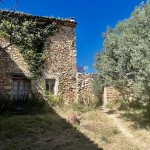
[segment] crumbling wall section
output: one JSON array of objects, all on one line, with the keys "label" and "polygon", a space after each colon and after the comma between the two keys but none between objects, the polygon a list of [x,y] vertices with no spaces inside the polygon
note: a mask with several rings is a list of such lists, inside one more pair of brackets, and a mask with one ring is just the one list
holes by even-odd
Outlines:
[{"label": "crumbling wall section", "polygon": [[113,87],[104,87],[103,98],[103,105],[105,105],[118,99],[120,95],[120,92],[118,91]]},{"label": "crumbling wall section", "polygon": [[76,93],[77,93],[76,97],[77,101],[81,101],[81,99],[85,102],[83,103],[88,103],[88,101],[92,99],[94,95],[93,96],[92,87],[93,74],[87,74],[81,73],[77,73],[76,76],[77,80],[76,85]]}]

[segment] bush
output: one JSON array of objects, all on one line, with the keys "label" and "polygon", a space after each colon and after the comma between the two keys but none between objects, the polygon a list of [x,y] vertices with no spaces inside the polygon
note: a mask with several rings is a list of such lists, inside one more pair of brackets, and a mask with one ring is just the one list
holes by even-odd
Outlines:
[{"label": "bush", "polygon": [[100,106],[101,104],[99,97],[95,96],[93,98],[89,95],[87,94],[83,95],[85,96],[79,95],[78,102],[79,105],[87,106],[87,107],[95,109],[96,108]]},{"label": "bush", "polygon": [[40,112],[44,110],[45,108],[45,100],[37,98],[38,97],[34,94],[32,94],[32,97],[25,103],[21,103],[16,101],[18,100],[11,100],[10,97],[2,95],[1,93],[0,95],[0,112],[3,113],[9,112],[10,114],[10,112],[15,113],[25,113],[36,112]]},{"label": "bush", "polygon": [[85,105],[84,105],[77,103],[72,103],[71,106],[71,108],[75,111],[84,113],[85,112],[92,110],[92,109]]},{"label": "bush", "polygon": [[101,105],[99,98],[95,96],[95,97],[92,98],[92,97],[87,94],[83,95],[85,96],[79,95],[78,99],[78,103],[72,103],[71,106],[74,111],[85,112],[90,111],[97,108]]},{"label": "bush", "polygon": [[148,105],[144,108],[143,113],[143,117],[148,121],[150,121],[150,105]]},{"label": "bush", "polygon": [[56,97],[51,94],[48,94],[47,97],[47,101],[50,107],[51,106],[55,106],[59,105],[59,106],[63,105],[63,96],[61,95],[56,96]]},{"label": "bush", "polygon": [[13,101],[11,100],[10,99],[8,96],[4,96],[3,94],[0,94],[0,112],[2,113],[12,111],[14,108]]}]

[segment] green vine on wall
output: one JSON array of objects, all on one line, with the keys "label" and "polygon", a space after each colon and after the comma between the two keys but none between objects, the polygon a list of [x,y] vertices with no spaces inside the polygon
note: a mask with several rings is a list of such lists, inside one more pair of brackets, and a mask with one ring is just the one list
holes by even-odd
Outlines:
[{"label": "green vine on wall", "polygon": [[31,72],[34,77],[42,74],[43,65],[45,61],[46,57],[46,44],[49,44],[47,40],[48,37],[52,35],[58,31],[58,26],[57,24],[52,22],[50,18],[45,20],[40,18],[25,14],[21,13],[13,13],[6,11],[0,11],[0,34],[10,39],[10,42],[19,46],[19,49],[24,58],[27,62],[29,66],[29,68]]}]

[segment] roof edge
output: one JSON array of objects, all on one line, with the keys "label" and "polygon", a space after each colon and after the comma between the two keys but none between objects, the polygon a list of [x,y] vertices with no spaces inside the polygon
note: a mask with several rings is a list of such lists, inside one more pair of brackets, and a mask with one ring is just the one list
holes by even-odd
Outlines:
[{"label": "roof edge", "polygon": [[29,19],[29,20],[31,19],[35,19],[40,22],[42,23],[43,22],[51,21],[53,23],[57,23],[59,25],[72,27],[76,27],[76,26],[78,23],[74,21],[74,18],[72,17],[69,19],[55,18],[50,17],[38,16],[30,14],[29,14],[22,12],[14,12],[16,13],[6,10],[0,10],[0,12],[1,12],[12,15],[18,17],[25,17]]}]

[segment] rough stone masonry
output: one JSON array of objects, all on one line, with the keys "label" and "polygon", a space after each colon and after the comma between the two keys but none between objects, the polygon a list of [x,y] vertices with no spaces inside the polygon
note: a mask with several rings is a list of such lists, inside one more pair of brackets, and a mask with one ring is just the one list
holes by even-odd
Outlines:
[{"label": "rough stone masonry", "polygon": [[[12,45],[6,49],[2,49],[9,44],[9,40],[0,35],[0,92],[1,94],[9,96],[10,98],[15,94],[22,97],[26,93],[30,95],[33,93],[38,95],[38,94],[42,96],[43,91],[43,85],[44,87],[47,81],[48,89],[52,87],[54,92],[52,93],[55,95],[59,95],[59,94],[63,95],[63,99],[66,101],[74,101],[76,97],[76,37],[75,30],[77,23],[72,20],[70,21],[53,19],[51,20],[59,25],[59,32],[54,35],[55,36],[50,36],[47,40],[46,50],[47,58],[45,62],[43,71],[41,76],[35,79],[28,81],[30,84],[29,88],[25,81],[25,80],[29,79],[30,75],[29,67],[19,51],[17,45]],[[49,19],[51,18],[46,18]]]},{"label": "rough stone masonry", "polygon": [[[28,65],[19,51],[18,45],[13,45],[5,49],[3,48],[10,44],[8,39],[0,35],[0,94],[7,95],[11,100],[15,95],[18,98],[23,98],[25,94],[31,96],[33,93],[39,97],[44,97],[43,92],[44,89],[51,90],[52,94],[56,96],[61,95],[63,96],[63,100],[67,103],[77,100],[81,97],[85,100],[88,95],[88,98],[92,98],[93,94],[92,93],[92,86],[93,74],[88,74],[76,73],[76,35],[75,31],[77,23],[72,19],[68,21],[64,20],[50,19],[55,23],[59,25],[60,28],[58,33],[53,36],[48,37],[46,43],[46,50],[47,58],[44,65],[43,69],[42,76],[40,76],[35,79],[30,79],[31,73]],[[113,92],[112,88],[105,88],[104,93],[104,101],[107,102],[111,100],[109,99],[114,99],[115,96],[111,96]],[[43,18],[41,17],[33,16],[31,17],[37,17],[37,20],[40,19],[40,22]],[[49,18],[44,18],[44,20]]]}]

